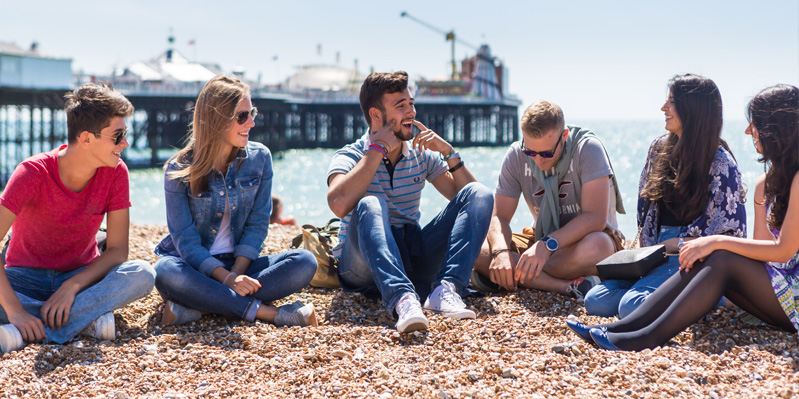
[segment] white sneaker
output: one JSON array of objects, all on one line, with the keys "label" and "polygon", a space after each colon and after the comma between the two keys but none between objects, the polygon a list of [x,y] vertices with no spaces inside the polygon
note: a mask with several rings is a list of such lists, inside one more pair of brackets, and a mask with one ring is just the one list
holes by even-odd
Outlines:
[{"label": "white sneaker", "polygon": [[[164,307],[161,324],[164,325],[178,325],[199,320],[203,314],[200,311],[188,308],[171,301],[166,300]],[[164,319],[172,319],[172,321],[168,323],[164,323]]]},{"label": "white sneaker", "polygon": [[574,280],[572,282],[567,288],[567,294],[577,299],[577,302],[583,302],[585,297],[590,290],[597,285],[601,283],[601,281],[598,276],[587,276],[585,277],[581,277]]},{"label": "white sneaker", "polygon": [[0,350],[3,353],[7,353],[21,349],[24,345],[23,339],[17,327],[12,324],[8,324],[0,326]]},{"label": "white sneaker", "polygon": [[296,301],[293,303],[285,305],[278,308],[279,313],[275,316],[274,323],[277,326],[300,326],[302,327],[311,325],[318,326],[318,323],[316,319],[314,305],[310,303],[306,305],[300,301]]},{"label": "white sneaker", "polygon": [[83,330],[82,334],[102,340],[115,340],[115,322],[113,312],[108,312],[97,319]]},{"label": "white sneaker", "polygon": [[473,310],[468,309],[452,283],[443,279],[431,294],[430,294],[425,303],[424,308],[447,317],[457,319],[472,318],[476,318],[476,314]]},{"label": "white sneaker", "polygon": [[408,292],[403,294],[395,307],[395,310],[398,316],[398,320],[396,324],[396,328],[400,333],[404,333],[419,330],[426,330],[430,324],[424,314],[420,304],[414,293]]}]

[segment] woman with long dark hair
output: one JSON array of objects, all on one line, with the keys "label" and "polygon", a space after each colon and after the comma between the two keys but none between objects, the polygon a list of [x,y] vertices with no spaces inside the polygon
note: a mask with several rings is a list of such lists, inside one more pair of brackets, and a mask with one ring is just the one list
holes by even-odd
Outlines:
[{"label": "woman with long dark hair", "polygon": [[758,180],[755,189],[755,223],[753,240],[719,235],[698,238],[685,244],[680,251],[679,259],[681,271],[670,278],[650,296],[646,302],[627,317],[615,323],[588,327],[576,321],[567,321],[568,326],[585,339],[593,341],[602,348],[610,350],[640,350],[661,345],[701,318],[712,309],[721,297],[725,296],[751,315],[764,322],[791,332],[796,332],[799,325],[797,306],[799,299],[799,88],[788,85],[777,85],[763,90],[752,99],[748,107],[749,124],[745,133],[752,136],[755,147],[767,169],[766,173]]},{"label": "woman with long dark hair", "polygon": [[[741,177],[737,164],[725,141],[721,139],[722,121],[722,101],[718,86],[710,79],[697,74],[677,75],[669,81],[669,97],[661,109],[665,114],[665,129],[669,132],[653,141],[639,183],[638,218],[641,227],[640,246],[664,244],[668,253],[676,254],[681,244],[697,237],[720,234],[744,238],[746,230],[746,217]],[[623,319],[642,304],[651,293],[679,269],[678,256],[670,256],[668,261],[637,280],[608,280],[594,287],[586,294],[585,305],[588,314],[610,317],[619,314]]]},{"label": "woman with long dark hair", "polygon": [[251,101],[249,87],[240,80],[219,75],[210,80],[198,96],[188,144],[167,162],[165,176],[167,222],[170,234],[156,247],[155,252],[161,257],[156,264],[156,287],[166,302],[161,324],[178,324],[198,319],[203,311],[252,321],[256,319],[280,325],[317,325],[313,305],[297,302],[277,308],[266,304],[299,291],[309,283],[316,270],[316,260],[309,251],[300,249],[267,256],[259,256],[268,231],[271,208],[271,186],[273,174],[271,153],[264,145],[248,140],[257,112]]}]

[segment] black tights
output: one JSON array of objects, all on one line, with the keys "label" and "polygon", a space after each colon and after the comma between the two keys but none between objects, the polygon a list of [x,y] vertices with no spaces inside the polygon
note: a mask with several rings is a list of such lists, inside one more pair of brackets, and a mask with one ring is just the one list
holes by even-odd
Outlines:
[{"label": "black tights", "polygon": [[796,331],[777,299],[774,293],[768,273],[762,262],[750,259],[727,251],[716,251],[702,264],[696,264],[690,272],[679,272],[672,276],[647,298],[645,302],[629,315],[620,321],[606,325],[609,339],[620,348],[627,350],[639,350],[656,347],[663,344],[700,319],[714,308],[722,296],[725,296],[738,306],[766,323],[792,332]]}]

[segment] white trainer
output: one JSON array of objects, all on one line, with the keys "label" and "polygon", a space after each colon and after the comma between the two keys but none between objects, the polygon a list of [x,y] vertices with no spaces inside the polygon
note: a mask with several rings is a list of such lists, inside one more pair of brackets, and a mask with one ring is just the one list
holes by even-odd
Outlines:
[{"label": "white trainer", "polygon": [[424,308],[438,314],[455,319],[476,318],[476,314],[473,310],[468,309],[457,291],[453,283],[445,280],[442,280],[429,296],[425,302]]},{"label": "white trainer", "polygon": [[12,324],[8,324],[0,326],[0,350],[3,353],[7,353],[21,349],[24,345],[23,339],[17,327]]},{"label": "white trainer", "polygon": [[109,312],[104,314],[97,319],[83,330],[82,334],[101,340],[113,340],[116,338],[115,333],[115,322],[113,312]]},{"label": "white trainer", "polygon": [[408,292],[403,294],[395,307],[396,312],[398,316],[398,320],[396,324],[396,328],[400,333],[404,333],[419,330],[427,330],[429,323],[423,312],[421,305],[414,293]]},{"label": "white trainer", "polygon": [[[203,314],[199,311],[185,307],[175,302],[166,300],[164,308],[161,323],[163,325],[178,325],[199,320]],[[168,323],[164,323],[165,320],[172,320]]]},{"label": "white trainer", "polygon": [[314,326],[319,326],[316,318],[314,305],[310,303],[306,305],[299,301],[294,301],[296,302],[284,305],[278,308],[279,312],[274,319],[274,324],[277,326],[300,326],[302,327],[311,325]]}]

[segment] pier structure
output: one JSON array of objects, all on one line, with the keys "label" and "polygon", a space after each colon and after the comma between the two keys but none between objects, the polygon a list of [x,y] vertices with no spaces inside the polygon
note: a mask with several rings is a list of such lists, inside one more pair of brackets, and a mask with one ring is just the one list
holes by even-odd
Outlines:
[{"label": "pier structure", "polygon": [[[0,187],[4,185],[18,163],[31,155],[52,149],[67,141],[66,117],[63,110],[64,96],[69,89],[88,81],[108,81],[132,102],[136,110],[128,122],[128,149],[121,154],[130,167],[158,167],[184,144],[190,125],[195,101],[206,81],[223,71],[217,64],[192,62],[174,49],[174,37],[170,35],[168,49],[153,60],[137,62],[103,77],[71,75],[71,59],[50,57],[42,54],[34,42],[29,51],[0,41]],[[359,103],[358,91],[365,75],[359,72],[356,59],[353,69],[337,65],[310,65],[302,67],[286,81],[272,86],[250,81],[252,103],[260,110],[249,140],[265,143],[275,154],[288,149],[323,148],[339,148],[358,139],[367,128]],[[452,81],[417,81],[414,88],[417,119],[456,147],[506,145],[519,138],[517,107],[521,104],[515,97],[507,95],[507,70],[495,62],[486,46],[479,55],[463,61],[465,78]],[[244,80],[244,71],[234,71],[234,75]]]},{"label": "pier structure", "polygon": [[[284,95],[265,96],[252,97],[253,105],[260,110],[249,139],[263,143],[275,152],[291,149],[320,148],[339,148],[357,139],[367,128],[357,97],[353,96],[337,96],[333,98],[308,100]],[[417,119],[457,147],[506,145],[518,139],[518,102],[459,98],[441,98],[421,96],[416,99]],[[133,149],[150,149],[147,165],[156,166],[163,162],[162,150],[182,147],[191,119],[195,97],[127,94],[136,109],[129,131],[128,139]]]},{"label": "pier structure", "polygon": [[67,141],[66,118],[63,110],[64,102],[63,96],[72,83],[71,59],[51,56],[41,51],[38,43],[34,42],[27,48],[22,48],[14,43],[0,42],[0,187],[4,186],[7,179],[17,164],[31,155],[49,150]]},{"label": "pier structure", "polygon": [[[276,152],[288,149],[321,148],[339,148],[357,139],[367,128],[356,96],[336,96],[332,98],[318,98],[313,101],[285,95],[261,95],[251,99],[260,112],[251,133],[251,140],[262,142]],[[65,90],[52,90],[0,87],[0,183],[4,183],[17,164],[31,155],[51,149],[66,142],[66,118],[63,111]],[[433,96],[420,96],[416,98],[417,119],[456,147],[506,145],[518,139],[518,103],[510,101],[484,100],[469,97],[441,98]],[[182,147],[190,123],[196,95],[181,94],[127,93],[136,110],[128,125],[130,150],[122,153],[131,167],[159,167],[174,149]]]}]

